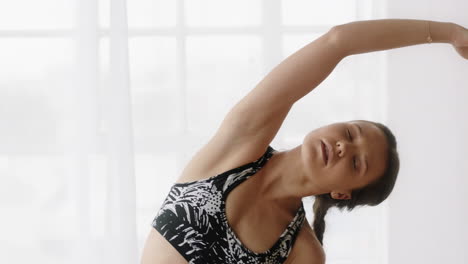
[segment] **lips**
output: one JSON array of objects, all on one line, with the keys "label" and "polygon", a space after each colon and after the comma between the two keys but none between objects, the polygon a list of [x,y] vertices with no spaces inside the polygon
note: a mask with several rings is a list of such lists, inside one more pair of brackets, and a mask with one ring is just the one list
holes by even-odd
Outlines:
[{"label": "lips", "polygon": [[327,148],[323,141],[321,141],[321,145],[322,157],[325,164],[326,166],[328,162],[328,159]]}]

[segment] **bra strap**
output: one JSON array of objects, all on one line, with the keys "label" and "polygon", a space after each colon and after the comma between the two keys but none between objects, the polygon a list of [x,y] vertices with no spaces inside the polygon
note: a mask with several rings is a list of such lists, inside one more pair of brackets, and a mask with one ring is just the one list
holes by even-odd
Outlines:
[{"label": "bra strap", "polygon": [[233,170],[229,171],[224,184],[223,188],[224,196],[226,197],[228,193],[238,185],[253,175],[265,165],[271,157],[275,151],[270,145],[261,157],[254,161],[248,164],[242,166]]}]

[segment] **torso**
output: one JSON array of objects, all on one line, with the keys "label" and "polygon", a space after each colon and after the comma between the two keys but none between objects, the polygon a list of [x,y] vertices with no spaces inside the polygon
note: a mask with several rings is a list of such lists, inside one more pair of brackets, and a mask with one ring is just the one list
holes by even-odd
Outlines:
[{"label": "torso", "polygon": [[[266,170],[261,170],[231,191],[226,200],[226,216],[229,224],[243,244],[249,249],[255,252],[263,252],[269,249],[276,241],[294,217],[294,212],[280,209],[274,204],[269,204],[254,196],[256,187],[263,178],[268,176],[263,173]],[[169,243],[161,234],[152,227],[146,242],[141,261],[142,264],[187,264],[187,262]],[[195,181],[207,178],[217,174],[242,165],[257,159],[264,150],[260,150],[249,156],[243,155],[225,155],[226,159],[214,166],[208,171],[196,171],[196,166],[187,167],[177,181],[178,183]],[[322,247],[316,238],[306,219],[302,226],[292,250],[288,258],[285,263],[289,264],[293,254],[299,254],[294,249],[300,246],[302,242],[318,248],[323,251]],[[313,241],[313,245],[309,244]]]}]

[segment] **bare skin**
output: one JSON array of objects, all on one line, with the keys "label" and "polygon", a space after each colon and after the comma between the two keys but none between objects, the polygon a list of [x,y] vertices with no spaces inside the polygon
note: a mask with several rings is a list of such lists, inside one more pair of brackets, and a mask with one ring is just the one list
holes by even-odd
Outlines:
[{"label": "bare skin", "polygon": [[[261,198],[261,193],[257,192],[259,187],[265,185],[269,184],[267,179],[274,175],[267,172],[275,170],[274,166],[278,163],[280,154],[278,151],[260,171],[233,190],[228,196],[226,203],[226,211],[228,222],[231,227],[246,247],[255,252],[263,252],[271,248],[289,223],[291,222],[299,206],[300,200],[288,201],[283,204],[288,207],[284,208],[281,203]],[[187,262],[155,229],[151,229],[150,233],[147,239],[141,264],[166,263],[186,264]],[[286,263],[297,263],[292,261],[298,257],[303,251],[317,259],[324,258],[325,254],[320,244],[316,238],[309,224],[305,221],[301,229],[294,246]],[[248,161],[244,159],[237,159],[237,161],[230,159],[225,160],[228,164],[230,162],[237,165],[231,165],[218,170],[220,173],[239,166],[257,159],[257,157]],[[188,171],[190,177],[182,175],[178,182],[185,182],[194,180],[207,178],[207,175],[214,175],[211,173],[195,176]],[[272,219],[272,221],[265,221],[265,219]]]},{"label": "bare skin", "polygon": [[[225,204],[228,223],[246,247],[255,252],[261,252],[270,248],[291,221],[303,197],[329,192],[334,199],[349,199],[354,188],[365,186],[383,173],[387,158],[385,154],[387,146],[383,132],[369,122],[351,121],[332,124],[315,130],[306,135],[302,144],[290,150],[275,153],[266,165],[252,177],[241,184],[230,193]],[[427,21],[413,20],[379,20],[342,25],[334,28],[287,58],[276,67],[250,92],[232,108],[211,140],[197,152],[185,168],[177,182],[188,182],[207,178],[253,161],[260,157],[274,138],[294,103],[318,86],[344,57],[360,53],[425,43],[427,35]],[[325,264],[325,253],[309,224],[305,222],[302,227],[286,263],[303,264]],[[150,230],[141,259],[141,264],[187,264],[186,260],[155,230]],[[431,22],[431,32],[434,42],[447,42],[452,41],[454,24]],[[325,142],[332,151],[327,164],[323,161],[321,142]],[[467,44],[464,39],[456,47],[462,58]],[[462,40],[461,34],[467,34],[465,29],[458,34]]]}]

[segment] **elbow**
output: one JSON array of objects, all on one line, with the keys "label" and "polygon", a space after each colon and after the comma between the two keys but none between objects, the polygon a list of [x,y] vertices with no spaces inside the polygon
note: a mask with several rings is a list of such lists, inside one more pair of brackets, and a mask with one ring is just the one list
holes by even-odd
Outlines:
[{"label": "elbow", "polygon": [[340,25],[335,25],[337,26],[333,26],[327,33],[327,35],[329,35],[330,40],[333,41],[338,41],[338,36],[341,29]]},{"label": "elbow", "polygon": [[342,57],[345,57],[349,55],[346,50],[346,46],[344,46],[344,42],[342,39],[343,34],[342,31],[342,25],[338,25],[333,27],[326,33],[329,42],[331,47],[332,45],[333,49],[335,49],[337,53],[340,53]]}]

